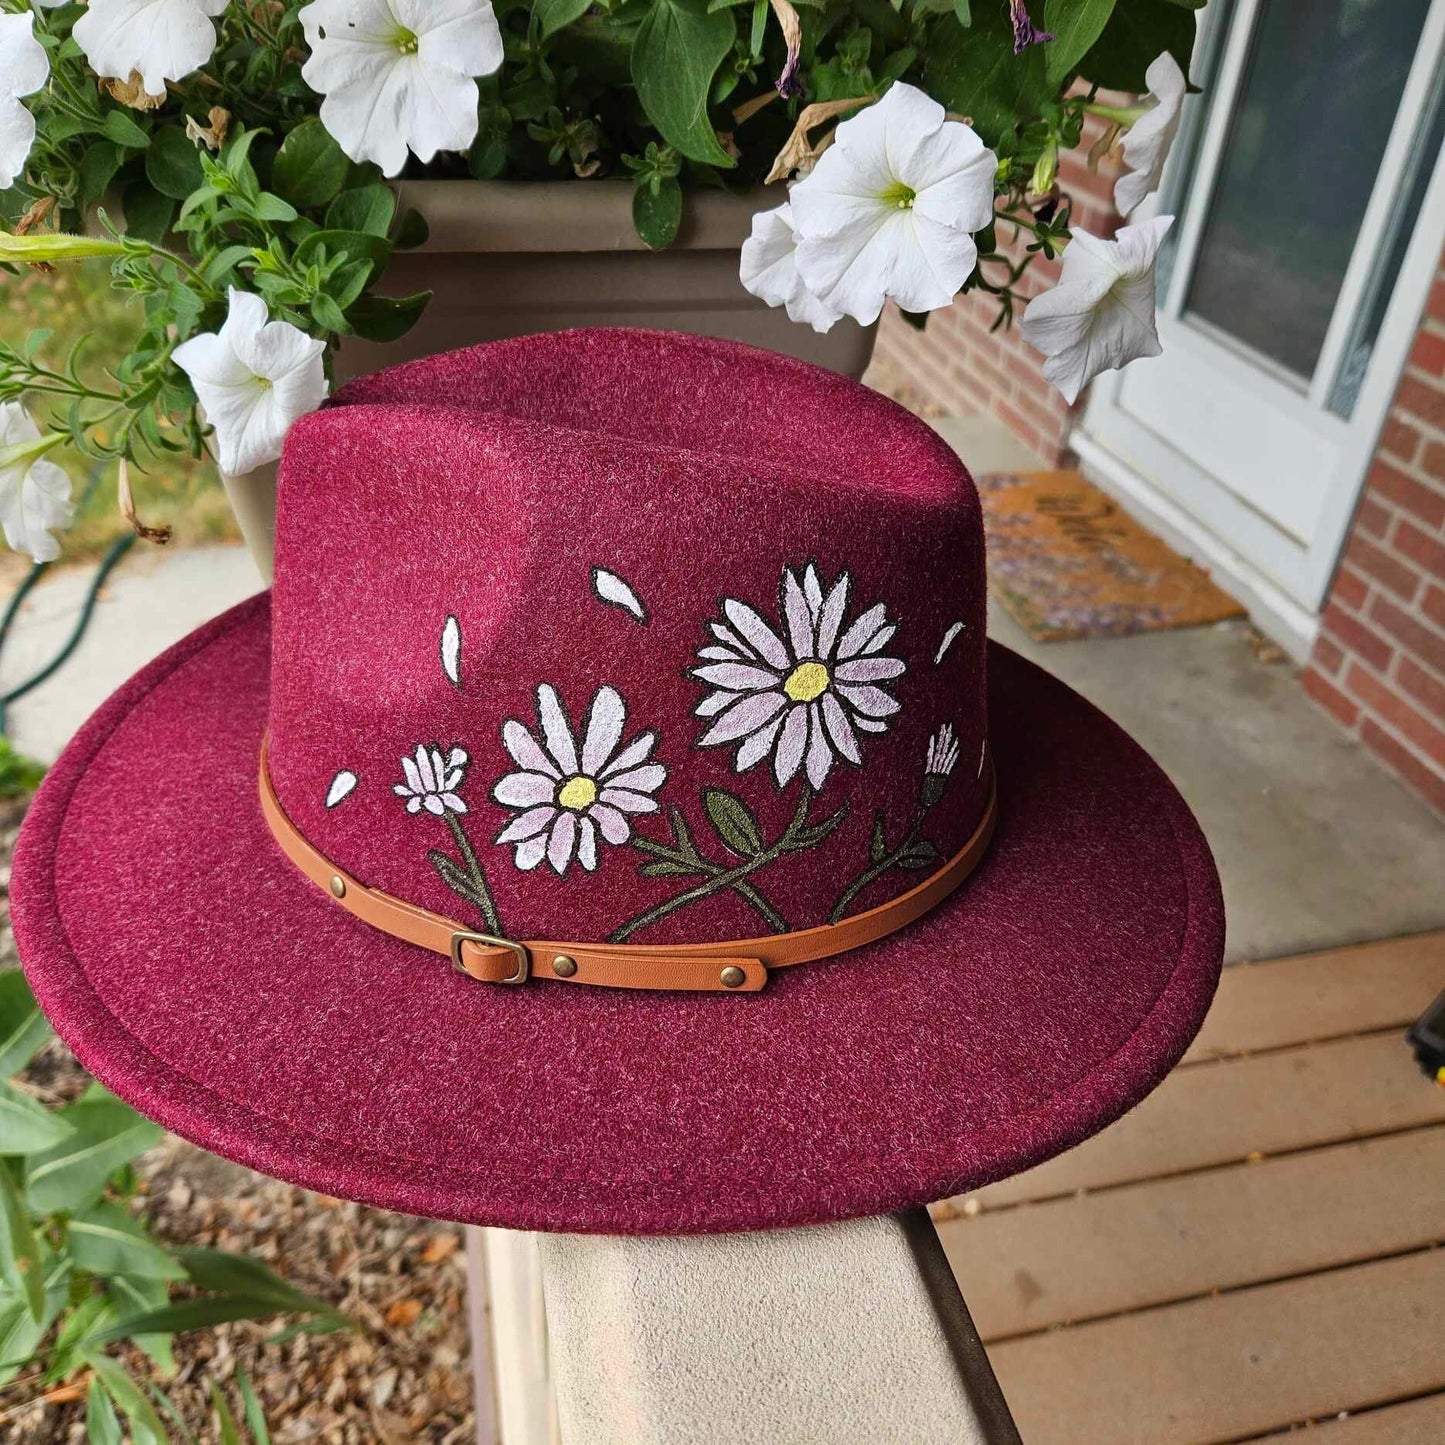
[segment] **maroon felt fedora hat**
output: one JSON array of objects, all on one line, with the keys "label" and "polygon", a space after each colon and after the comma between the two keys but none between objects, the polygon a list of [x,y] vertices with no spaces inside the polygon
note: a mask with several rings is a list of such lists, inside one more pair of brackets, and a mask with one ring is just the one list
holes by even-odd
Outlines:
[{"label": "maroon felt fedora hat", "polygon": [[293,429],[282,465],[275,586],[170,649],[100,708],[49,775],[26,820],[11,880],[16,941],[39,1000],[84,1064],[124,1099],[200,1145],[303,1185],[389,1207],[489,1225],[616,1232],[697,1232],[818,1222],[914,1205],[1017,1171],[1077,1142],[1137,1102],[1177,1060],[1208,1008],[1222,952],[1218,880],[1200,831],[1168,779],[1119,728],[1057,680],[985,639],[984,544],[978,500],[966,471],[927,425],[865,388],[795,361],[717,340],[601,329],[525,338],[420,361],[354,383]]}]

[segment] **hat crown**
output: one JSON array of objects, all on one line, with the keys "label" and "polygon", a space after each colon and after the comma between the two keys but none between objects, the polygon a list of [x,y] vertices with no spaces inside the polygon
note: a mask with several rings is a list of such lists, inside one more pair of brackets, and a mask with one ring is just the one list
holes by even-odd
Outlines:
[{"label": "hat crown", "polygon": [[269,755],[279,801],[305,837],[352,876],[472,927],[514,938],[650,943],[726,941],[834,922],[907,892],[964,845],[986,804],[983,538],[976,494],[964,468],[927,425],[871,391],[805,364],[729,343],[655,332],[562,332],[433,357],[360,380],[294,428],[281,466]]}]

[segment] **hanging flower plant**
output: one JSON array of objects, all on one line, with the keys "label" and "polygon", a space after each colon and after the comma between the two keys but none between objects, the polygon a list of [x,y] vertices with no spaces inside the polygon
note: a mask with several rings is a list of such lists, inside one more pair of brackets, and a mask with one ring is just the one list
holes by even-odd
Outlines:
[{"label": "hanging flower plant", "polygon": [[[691,190],[775,186],[780,204],[759,214],[740,261],[740,285],[821,332],[848,316],[869,324],[890,298],[916,321],[964,291],[985,291],[1011,321],[1033,260],[1070,254],[1070,216],[1054,187],[1059,152],[1078,145],[1086,113],[1099,114],[1124,150],[1120,203],[1130,211],[1158,184],[1185,90],[1198,0],[652,0],[88,0],[0,0],[0,269],[105,256],[116,288],[139,298],[134,344],[98,384],[73,351],[64,366],[45,366],[41,341],[0,340],[0,405],[21,407],[0,445],[0,476],[26,505],[4,528],[12,545],[50,556],[69,492],[48,454],[62,443],[127,477],[169,453],[213,454],[228,472],[274,461],[291,422],[325,398],[332,349],[346,337],[393,341],[417,321],[429,295],[393,296],[382,285],[394,253],[426,238],[425,218],[398,207],[394,178],[628,180],[638,234],[654,250],[676,239]],[[1065,268],[1066,294],[1031,313],[1061,386],[1152,351],[1152,232]],[[1149,96],[1137,105],[1103,103],[1098,88]],[[1001,249],[999,236],[1027,238],[1023,252]]]}]

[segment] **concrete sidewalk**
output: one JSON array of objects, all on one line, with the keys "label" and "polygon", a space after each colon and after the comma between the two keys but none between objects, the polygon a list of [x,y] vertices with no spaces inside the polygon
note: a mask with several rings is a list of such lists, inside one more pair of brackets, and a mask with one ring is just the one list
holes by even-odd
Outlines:
[{"label": "concrete sidewalk", "polygon": [[[1313,707],[1301,690],[1289,663],[1259,661],[1243,623],[1122,638],[1036,645],[1007,616],[996,611],[989,620],[992,635],[1062,678],[1110,713],[1161,762],[1194,808],[1214,849],[1225,884],[1231,960],[1283,955],[1445,926],[1445,824]],[[239,546],[161,553],[138,547],[125,559],[105,590],[79,651],[54,678],[12,709],[11,736],[21,750],[50,761],[94,707],[147,660],[202,622],[258,590],[255,568]],[[78,612],[90,573],[85,569],[61,569],[41,584],[23,611],[0,669],[7,685],[30,675],[58,649]],[[939,426],[980,470],[1038,465],[990,432]]]}]

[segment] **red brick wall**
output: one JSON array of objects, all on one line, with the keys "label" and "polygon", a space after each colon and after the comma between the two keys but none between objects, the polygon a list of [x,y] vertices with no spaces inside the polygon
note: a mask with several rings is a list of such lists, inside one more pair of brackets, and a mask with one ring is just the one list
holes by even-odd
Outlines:
[{"label": "red brick wall", "polygon": [[[880,328],[876,352],[883,365],[906,376],[913,389],[946,414],[991,413],[1048,465],[1058,465],[1065,456],[1074,411],[1042,377],[1042,357],[1022,341],[1014,327],[989,333],[999,311],[996,299],[976,291],[956,301],[950,309],[933,312],[921,334],[889,309]],[[1073,202],[1072,223],[1096,235],[1111,236],[1121,222],[1111,202],[1116,169],[1106,161],[1095,175],[1086,166],[1087,151],[1099,135],[1098,122],[1089,120],[1081,146],[1060,158],[1060,185]],[[1030,297],[1055,284],[1058,264],[1034,261],[1019,288]],[[1013,249],[1020,252],[1030,237],[1025,233]],[[1000,245],[1003,250],[1008,228],[1000,227]]]},{"label": "red brick wall", "polygon": [[1377,448],[1304,679],[1309,694],[1435,806],[1445,813],[1445,261],[1444,257]]}]

